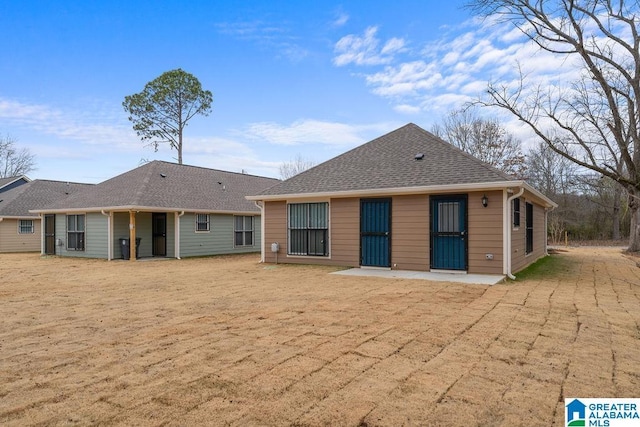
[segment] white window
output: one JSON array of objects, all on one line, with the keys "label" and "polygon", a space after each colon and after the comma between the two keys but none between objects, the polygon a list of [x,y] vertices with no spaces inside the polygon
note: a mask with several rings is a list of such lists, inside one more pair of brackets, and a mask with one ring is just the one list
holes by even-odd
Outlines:
[{"label": "white window", "polygon": [[84,243],[85,241],[85,215],[67,215],[67,250],[84,251],[85,247]]},{"label": "white window", "polygon": [[196,232],[209,232],[210,230],[210,215],[208,214],[196,214]]},{"label": "white window", "polygon": [[254,242],[254,218],[251,216],[235,216],[234,219],[235,227],[234,225],[235,238],[234,243],[236,247],[243,246],[253,246]]},{"label": "white window", "polygon": [[34,221],[32,220],[19,220],[18,227],[18,233],[21,234],[33,234],[34,232]]}]

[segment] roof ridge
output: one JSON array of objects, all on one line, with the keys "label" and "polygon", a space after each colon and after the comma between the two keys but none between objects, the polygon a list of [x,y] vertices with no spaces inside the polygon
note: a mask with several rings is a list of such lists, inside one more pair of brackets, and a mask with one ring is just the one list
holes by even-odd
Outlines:
[{"label": "roof ridge", "polygon": [[413,123],[410,122],[403,126],[399,128],[392,130],[381,136],[377,137],[372,140],[362,143],[336,156],[318,164],[287,179],[286,181],[295,177],[300,176],[309,172],[321,166],[330,161],[333,161],[346,156],[352,152],[359,149],[364,146],[373,143],[378,140],[386,137],[394,133],[398,132],[407,127],[412,126],[419,128],[417,129],[422,129]]},{"label": "roof ridge", "polygon": [[211,171],[215,171],[223,173],[230,174],[245,176],[249,176],[253,177],[271,179],[281,181],[277,178],[275,178],[259,175],[230,171],[220,169],[197,165],[183,164],[161,160],[154,160],[150,163],[158,162],[156,163],[162,163],[174,166],[195,168],[199,169],[203,169]]},{"label": "roof ridge", "polygon": [[42,182],[61,183],[66,184],[85,185],[96,185],[91,183],[86,183],[71,181],[60,180],[44,179],[35,179],[30,182]]}]

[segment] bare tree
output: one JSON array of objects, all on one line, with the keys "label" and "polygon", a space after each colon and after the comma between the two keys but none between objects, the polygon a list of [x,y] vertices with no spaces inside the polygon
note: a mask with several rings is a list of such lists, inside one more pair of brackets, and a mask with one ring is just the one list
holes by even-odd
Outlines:
[{"label": "bare tree", "polygon": [[35,169],[35,157],[27,148],[17,149],[15,139],[9,136],[0,136],[0,178],[18,176],[27,174]]},{"label": "bare tree", "polygon": [[582,189],[582,194],[596,207],[604,213],[598,219],[599,224],[606,224],[611,231],[604,237],[619,241],[621,237],[622,197],[623,188],[608,177],[593,175],[588,176],[582,176],[580,182]]},{"label": "bare tree", "polygon": [[493,16],[512,23],[543,51],[560,56],[569,65],[571,59],[577,60],[582,74],[564,87],[534,86],[520,71],[520,84],[514,87],[508,84],[490,83],[488,89],[489,98],[480,104],[498,107],[507,111],[523,122],[554,151],[577,164],[609,178],[623,186],[628,193],[631,216],[629,251],[640,251],[640,128],[639,124],[640,104],[640,39],[637,1],[615,2],[604,0],[471,0],[467,5],[474,11],[485,16]]},{"label": "bare tree", "polygon": [[464,109],[450,112],[441,124],[437,124],[432,127],[432,133],[488,164],[512,176],[520,178],[524,174],[525,158],[521,150],[521,142],[508,132],[495,120],[479,118],[473,109]]},{"label": "bare tree", "polygon": [[536,188],[549,197],[553,198],[558,195],[570,193],[576,189],[577,179],[580,167],[554,151],[545,142],[540,142],[537,146],[530,149],[526,156],[527,181]]},{"label": "bare tree", "polygon": [[288,179],[316,165],[314,161],[304,158],[298,153],[295,158],[287,162],[283,162],[279,167],[279,171],[281,179],[284,180]]}]

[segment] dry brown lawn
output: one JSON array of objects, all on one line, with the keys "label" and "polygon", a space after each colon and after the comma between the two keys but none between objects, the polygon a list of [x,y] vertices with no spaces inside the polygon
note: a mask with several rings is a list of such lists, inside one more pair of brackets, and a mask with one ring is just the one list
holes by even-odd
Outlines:
[{"label": "dry brown lawn", "polygon": [[259,264],[257,255],[144,262],[107,261],[0,254],[0,425],[185,425],[398,426],[402,425],[471,426],[563,425],[564,397],[640,397],[640,268],[617,248],[574,248],[556,255],[563,266],[551,276],[492,286],[328,275],[335,268]]}]

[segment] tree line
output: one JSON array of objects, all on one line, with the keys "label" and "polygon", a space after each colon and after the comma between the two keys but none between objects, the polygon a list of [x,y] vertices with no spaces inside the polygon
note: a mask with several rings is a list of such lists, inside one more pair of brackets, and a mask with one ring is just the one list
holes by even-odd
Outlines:
[{"label": "tree line", "polygon": [[432,126],[431,132],[446,141],[512,177],[526,181],[558,204],[557,208],[550,212],[548,218],[548,232],[551,243],[561,243],[568,237],[571,241],[616,240],[629,237],[631,219],[627,194],[623,186],[610,178],[580,166],[553,150],[543,140],[528,150],[523,150],[522,142],[511,133],[495,118],[482,118],[475,107],[468,107],[460,110],[452,111],[440,122]]}]

